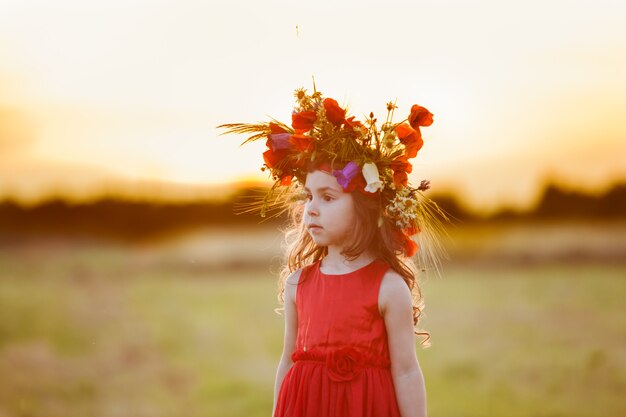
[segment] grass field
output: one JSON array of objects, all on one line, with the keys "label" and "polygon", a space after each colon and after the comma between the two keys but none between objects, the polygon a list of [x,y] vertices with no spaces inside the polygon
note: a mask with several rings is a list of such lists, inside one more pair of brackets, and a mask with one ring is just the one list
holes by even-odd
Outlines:
[{"label": "grass field", "polygon": [[[183,257],[158,249],[62,243],[3,250],[0,254],[0,417],[209,416],[270,416],[275,372],[282,348],[283,318],[273,311],[277,306],[275,277],[268,268],[219,269],[199,261],[202,251]],[[426,302],[425,318],[419,324],[432,334],[430,349],[417,348],[417,355],[426,380],[429,417],[507,416],[562,417],[626,416],[626,325],[624,321],[626,290],[626,264],[541,264],[529,266],[444,265],[443,279],[431,277],[422,281]]]}]

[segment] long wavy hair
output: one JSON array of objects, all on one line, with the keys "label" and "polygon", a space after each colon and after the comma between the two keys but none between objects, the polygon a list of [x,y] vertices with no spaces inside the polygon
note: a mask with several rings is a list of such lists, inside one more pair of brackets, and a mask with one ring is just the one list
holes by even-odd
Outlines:
[{"label": "long wavy hair", "polygon": [[[403,278],[410,290],[413,301],[413,324],[417,326],[425,308],[422,292],[417,279],[417,268],[413,260],[405,255],[405,243],[397,229],[383,214],[380,199],[365,195],[359,191],[352,191],[352,195],[356,214],[354,230],[342,253],[347,260],[354,260],[367,249],[376,257],[383,260]],[[278,281],[278,300],[283,307],[275,309],[277,313],[284,310],[284,292],[288,277],[295,271],[324,258],[327,254],[327,248],[316,244],[311,237],[304,222],[304,211],[305,205],[301,203],[294,203],[288,209],[288,226],[283,230],[285,238],[283,245],[285,250]],[[430,332],[415,327],[414,334],[426,337],[420,343],[424,349],[430,347]],[[383,219],[379,228],[379,218]]]}]

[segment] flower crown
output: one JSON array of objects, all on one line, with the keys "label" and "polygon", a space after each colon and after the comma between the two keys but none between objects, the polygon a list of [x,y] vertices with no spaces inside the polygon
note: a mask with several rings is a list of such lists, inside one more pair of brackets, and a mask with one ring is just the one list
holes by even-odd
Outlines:
[{"label": "flower crown", "polygon": [[447,219],[442,210],[431,200],[425,197],[422,192],[430,188],[430,182],[424,179],[416,189],[408,183],[408,173],[412,172],[411,158],[415,158],[424,144],[420,128],[433,124],[433,115],[424,107],[414,104],[407,118],[398,123],[392,121],[397,106],[391,102],[387,103],[387,118],[379,128],[372,112],[363,123],[350,116],[333,98],[323,98],[322,93],[315,90],[311,95],[302,87],[294,92],[297,104],[293,111],[290,126],[273,119],[269,122],[256,124],[235,123],[217,126],[227,130],[223,133],[253,134],[241,144],[265,138],[267,149],[263,154],[264,164],[260,170],[269,170],[274,184],[258,204],[252,204],[248,211],[259,211],[264,218],[268,210],[278,208],[280,215],[291,203],[305,198],[303,191],[307,173],[316,169],[324,170],[334,176],[345,192],[357,191],[373,198],[379,198],[383,208],[381,215],[390,219],[396,231],[402,234],[406,241],[405,254],[410,257],[416,253],[419,246],[408,237],[424,231],[424,226],[431,225],[438,227],[437,213]]}]

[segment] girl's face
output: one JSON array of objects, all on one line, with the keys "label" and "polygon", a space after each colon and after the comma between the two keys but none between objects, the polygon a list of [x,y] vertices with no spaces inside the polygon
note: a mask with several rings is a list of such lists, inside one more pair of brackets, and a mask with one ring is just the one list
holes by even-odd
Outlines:
[{"label": "girl's face", "polygon": [[305,203],[304,222],[314,242],[319,246],[335,246],[342,248],[350,234],[354,229],[355,214],[354,201],[351,193],[344,193],[335,177],[323,171],[316,170],[307,174],[305,185],[305,190],[307,194],[307,202]]}]

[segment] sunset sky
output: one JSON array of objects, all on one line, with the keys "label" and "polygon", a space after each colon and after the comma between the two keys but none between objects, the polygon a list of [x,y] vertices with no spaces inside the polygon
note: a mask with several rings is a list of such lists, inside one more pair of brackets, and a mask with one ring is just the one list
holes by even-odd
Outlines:
[{"label": "sunset sky", "polygon": [[626,179],[626,4],[623,0],[432,1],[275,1],[249,2],[125,0],[89,1],[0,1],[0,197],[13,196],[28,202],[55,191],[79,198],[104,188],[138,194],[181,186],[179,196],[189,196],[225,182],[269,178],[261,170],[264,141],[238,147],[245,137],[220,136],[216,126],[223,123],[264,121],[271,117],[290,122],[294,88],[312,88],[312,76],[323,95],[335,98],[359,119],[371,111],[384,118],[386,102],[396,99],[402,119],[414,103],[426,106],[435,116],[435,124],[423,129],[425,144],[415,160],[411,181],[430,179],[434,190],[452,190],[474,208],[489,209],[503,205],[529,206],[546,177],[578,188],[601,190],[614,180]]}]

